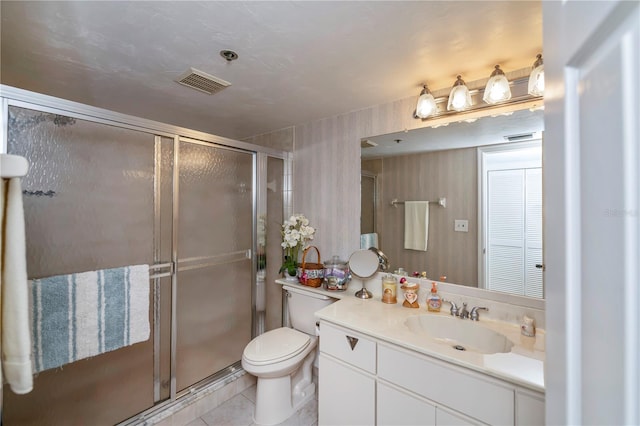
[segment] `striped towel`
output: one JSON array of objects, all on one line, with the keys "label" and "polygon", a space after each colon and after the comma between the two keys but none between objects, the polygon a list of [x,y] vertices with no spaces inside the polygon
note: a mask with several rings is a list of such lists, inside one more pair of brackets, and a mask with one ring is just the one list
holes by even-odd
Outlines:
[{"label": "striped towel", "polygon": [[50,369],[85,358],[90,357],[149,339],[150,332],[149,317],[149,265],[137,265],[125,267],[57,276],[33,280],[31,284],[32,304],[32,335],[34,372]]}]

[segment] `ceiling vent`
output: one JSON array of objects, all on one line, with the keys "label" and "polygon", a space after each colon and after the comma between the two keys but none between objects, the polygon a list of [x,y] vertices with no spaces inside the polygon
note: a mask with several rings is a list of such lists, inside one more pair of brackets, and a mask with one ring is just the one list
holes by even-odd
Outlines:
[{"label": "ceiling vent", "polygon": [[208,74],[193,68],[190,68],[190,70],[181,75],[176,81],[181,84],[199,91],[209,94],[214,94],[222,90],[231,85],[231,83]]},{"label": "ceiling vent", "polygon": [[378,144],[368,139],[362,139],[361,142],[361,148],[369,148],[377,146]]}]

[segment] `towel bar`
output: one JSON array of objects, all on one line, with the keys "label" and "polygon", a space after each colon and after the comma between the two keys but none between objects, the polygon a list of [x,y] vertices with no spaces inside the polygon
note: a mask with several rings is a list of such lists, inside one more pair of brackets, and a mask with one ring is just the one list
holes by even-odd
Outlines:
[{"label": "towel bar", "polygon": [[[443,207],[444,208],[446,208],[446,199],[445,197],[441,197],[436,201],[429,201],[430,204],[437,204]],[[390,203],[390,205],[396,208],[398,204],[405,204],[405,201],[400,201],[396,198],[397,199],[393,199]]]}]

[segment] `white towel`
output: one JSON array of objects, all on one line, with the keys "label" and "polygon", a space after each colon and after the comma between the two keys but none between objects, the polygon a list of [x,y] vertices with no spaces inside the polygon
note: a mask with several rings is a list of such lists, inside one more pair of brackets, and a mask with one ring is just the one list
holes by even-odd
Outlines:
[{"label": "white towel", "polygon": [[31,348],[29,318],[29,302],[27,281],[24,215],[22,200],[21,182],[19,178],[14,178],[7,180],[0,180],[0,298],[1,320],[0,331],[1,335],[2,371],[13,392],[17,394],[24,394],[30,392],[33,387],[33,381],[31,365]]},{"label": "white towel", "polygon": [[149,339],[150,332],[149,309],[149,268],[147,264],[56,276],[33,280],[31,286],[33,305],[32,311],[34,367],[35,371],[42,371],[144,341]]},{"label": "white towel", "polygon": [[404,248],[414,250],[427,251],[428,239],[429,211],[429,201],[405,201],[405,225]]},{"label": "white towel", "polygon": [[369,233],[365,234],[361,234],[360,239],[360,249],[369,249],[370,247],[374,247],[378,248],[378,234],[376,233]]}]

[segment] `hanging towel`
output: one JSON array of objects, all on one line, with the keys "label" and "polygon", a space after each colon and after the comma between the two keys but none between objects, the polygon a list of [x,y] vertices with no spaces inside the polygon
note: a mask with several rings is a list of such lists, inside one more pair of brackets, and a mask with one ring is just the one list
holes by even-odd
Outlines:
[{"label": "hanging towel", "polygon": [[[0,297],[1,323],[0,327],[2,360],[2,371],[13,392],[17,394],[25,394],[32,390],[33,384],[31,358],[31,346],[29,322],[29,297],[27,281],[24,215],[22,200],[21,182],[19,178],[13,178],[8,180],[0,179]],[[2,382],[2,375],[0,371],[0,385]]]},{"label": "hanging towel", "polygon": [[404,248],[414,250],[427,251],[428,239],[429,211],[429,201],[405,201],[405,227]]},{"label": "hanging towel", "polygon": [[42,371],[144,341],[148,340],[150,332],[149,317],[149,265],[137,265],[125,267],[57,276],[33,280],[31,287],[33,303],[32,313],[33,321],[33,347],[35,371]]},{"label": "hanging towel", "polygon": [[360,249],[369,249],[370,247],[374,247],[378,248],[378,234],[376,233],[369,233],[365,234],[361,234],[360,239]]}]

